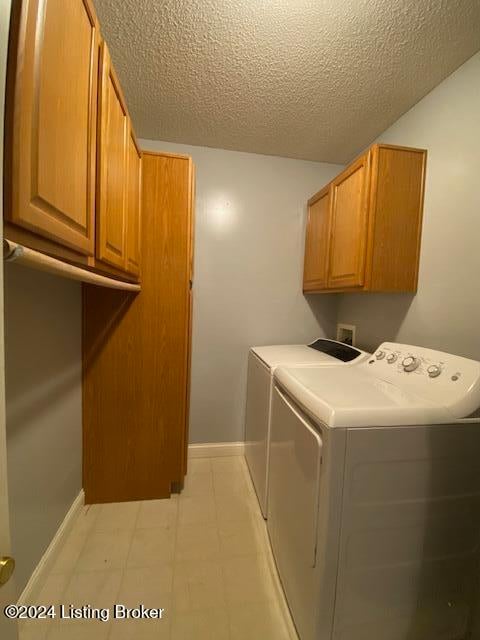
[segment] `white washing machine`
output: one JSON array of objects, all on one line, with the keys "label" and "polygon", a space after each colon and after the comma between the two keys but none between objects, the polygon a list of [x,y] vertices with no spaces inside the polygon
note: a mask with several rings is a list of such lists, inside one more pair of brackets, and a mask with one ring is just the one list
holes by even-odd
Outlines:
[{"label": "white washing machine", "polygon": [[336,341],[325,339],[319,339],[308,345],[280,345],[257,347],[252,347],[249,353],[247,391],[245,438],[245,455],[250,473],[264,518],[267,514],[268,476],[270,417],[274,370],[279,366],[314,366],[350,365],[368,357],[369,354],[351,346]]},{"label": "white washing machine", "polygon": [[276,368],[272,408],[269,474],[268,530],[281,581],[301,640],[458,640],[468,637],[473,608],[478,606],[480,519],[480,366],[478,362],[432,350],[400,344],[384,343],[373,357],[353,367],[307,368]]}]

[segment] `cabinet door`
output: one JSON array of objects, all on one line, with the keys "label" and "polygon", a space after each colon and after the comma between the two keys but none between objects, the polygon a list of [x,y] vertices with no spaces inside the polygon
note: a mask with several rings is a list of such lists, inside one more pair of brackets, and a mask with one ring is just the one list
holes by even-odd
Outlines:
[{"label": "cabinet door", "polygon": [[195,212],[196,190],[196,176],[194,164],[190,162],[189,183],[189,204],[188,211],[190,232],[189,237],[188,255],[189,267],[188,314],[188,324],[186,336],[187,342],[187,362],[186,415],[183,445],[183,475],[187,475],[188,457],[189,427],[190,406],[191,384],[191,363],[192,341],[193,312],[194,298],[194,254],[195,232]]},{"label": "cabinet door", "polygon": [[361,287],[364,283],[367,239],[369,160],[369,154],[365,154],[353,163],[332,182],[332,195],[331,247],[330,251],[328,284],[329,288]]},{"label": "cabinet door", "polygon": [[21,3],[19,22],[19,29],[16,35],[17,59],[12,62],[14,89],[9,105],[11,129],[8,133],[11,157],[12,175],[5,216],[9,221],[83,254],[93,255],[94,246],[95,173],[97,96],[97,83],[99,28],[90,0],[32,0]]},{"label": "cabinet door", "polygon": [[128,141],[128,173],[127,196],[127,215],[126,238],[126,267],[127,271],[135,275],[139,275],[140,269],[140,233],[141,199],[141,154],[138,148],[133,131],[130,129],[130,133]]},{"label": "cabinet door", "polygon": [[327,288],[328,258],[330,237],[330,185],[315,196],[309,201],[305,248],[304,274],[303,291],[311,291]]},{"label": "cabinet door", "polygon": [[129,118],[119,83],[112,65],[107,46],[103,42],[101,54],[101,71],[99,134],[99,163],[97,225],[97,257],[102,261],[120,269],[125,269],[126,259],[126,221],[127,191],[127,163],[129,132]]}]

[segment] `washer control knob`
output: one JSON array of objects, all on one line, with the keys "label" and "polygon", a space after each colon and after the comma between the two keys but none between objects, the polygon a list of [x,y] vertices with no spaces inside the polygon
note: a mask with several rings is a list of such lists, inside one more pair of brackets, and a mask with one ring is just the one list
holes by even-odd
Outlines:
[{"label": "washer control knob", "polygon": [[385,352],[380,350],[375,355],[377,360],[381,360],[386,357],[384,356],[386,355]]},{"label": "washer control knob", "polygon": [[439,376],[441,374],[442,370],[440,366],[436,365],[430,365],[427,370],[427,372],[430,378],[435,378]]},{"label": "washer control knob", "polygon": [[398,358],[398,355],[395,353],[390,353],[387,357],[387,362],[391,364],[395,362]]},{"label": "washer control knob", "polygon": [[417,369],[421,361],[417,358],[412,356],[408,356],[401,362],[405,372],[411,372]]}]

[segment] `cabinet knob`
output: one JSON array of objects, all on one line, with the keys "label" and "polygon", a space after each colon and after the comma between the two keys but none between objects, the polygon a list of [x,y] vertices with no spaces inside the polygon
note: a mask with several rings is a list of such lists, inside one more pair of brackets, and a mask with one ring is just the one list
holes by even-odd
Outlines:
[{"label": "cabinet knob", "polygon": [[15,567],[15,560],[11,557],[5,556],[0,558],[0,587],[7,583],[10,579],[14,571]]}]

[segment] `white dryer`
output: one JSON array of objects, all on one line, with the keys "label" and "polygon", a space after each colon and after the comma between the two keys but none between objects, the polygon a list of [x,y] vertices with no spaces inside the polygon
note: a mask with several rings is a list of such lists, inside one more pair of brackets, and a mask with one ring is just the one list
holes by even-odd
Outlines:
[{"label": "white dryer", "polygon": [[480,363],[433,350],[385,342],[373,357],[353,367],[307,368],[278,368],[275,372],[275,386],[272,407],[269,477],[268,530],[281,581],[301,640],[455,640],[468,637],[473,608],[477,606],[480,526]]},{"label": "white dryer", "polygon": [[263,515],[267,516],[268,474],[270,416],[273,385],[273,373],[278,366],[329,366],[341,364],[350,365],[367,358],[369,354],[351,346],[330,339],[319,339],[308,345],[280,345],[253,347],[249,351],[247,392],[245,438],[245,456]]}]

